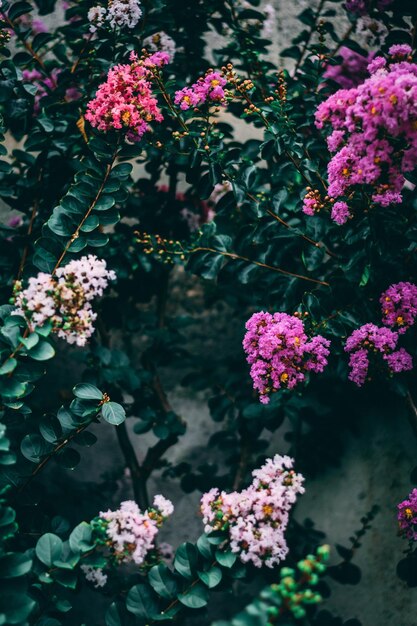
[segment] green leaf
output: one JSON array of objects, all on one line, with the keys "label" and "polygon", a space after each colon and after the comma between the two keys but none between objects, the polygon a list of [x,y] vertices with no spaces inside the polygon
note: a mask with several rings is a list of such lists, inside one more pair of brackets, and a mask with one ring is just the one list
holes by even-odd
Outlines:
[{"label": "green leaf", "polygon": [[178,595],[178,598],[181,603],[188,608],[195,609],[199,609],[207,605],[209,595],[207,589],[202,584],[198,583],[192,587],[186,592]]},{"label": "green leaf", "polygon": [[30,433],[25,436],[21,442],[20,448],[23,455],[27,459],[32,462],[37,463],[54,448],[52,445],[47,443],[40,434],[34,433]]},{"label": "green leaf", "polygon": [[98,388],[91,384],[87,383],[76,384],[73,389],[73,393],[77,398],[87,400],[96,400],[101,401],[103,398],[103,394]]},{"label": "green leaf", "polygon": [[158,595],[165,599],[170,600],[177,594],[177,584],[173,574],[165,564],[162,563],[151,568],[148,575],[149,583]]},{"label": "green leaf", "polygon": [[222,572],[220,568],[216,566],[212,566],[208,571],[197,571],[198,576],[203,583],[209,588],[213,588],[219,584],[222,578]]},{"label": "green leaf", "polygon": [[212,546],[208,540],[208,539],[206,534],[202,534],[197,541],[197,546],[198,550],[202,556],[206,559],[212,559],[213,555],[213,550]]},{"label": "green leaf", "polygon": [[50,533],[46,533],[37,542],[35,550],[36,555],[41,562],[50,568],[55,560],[59,560],[61,557],[63,546],[63,542],[57,535]]},{"label": "green leaf", "polygon": [[114,425],[118,425],[125,421],[126,415],[124,408],[120,404],[113,402],[106,402],[102,407],[101,413],[104,419],[109,423]]},{"label": "green leaf", "polygon": [[146,585],[138,584],[131,588],[127,596],[126,603],[127,610],[139,618],[152,619],[153,615],[158,613],[158,605],[150,589]]},{"label": "green leaf", "polygon": [[32,349],[28,353],[31,358],[37,361],[43,361],[48,360],[54,357],[55,351],[51,344],[44,340],[40,340],[38,344]]},{"label": "green leaf", "polygon": [[235,563],[237,558],[237,554],[230,551],[222,551],[218,549],[217,549],[215,554],[215,558],[218,563],[222,566],[227,568],[231,568],[234,564]]},{"label": "green leaf", "polygon": [[17,365],[17,360],[13,357],[5,361],[1,367],[0,368],[0,375],[4,375],[13,372]]},{"label": "green leaf", "polygon": [[98,200],[94,207],[95,211],[102,211],[107,210],[111,208],[115,205],[115,200],[113,196],[109,195],[102,195]]},{"label": "green leaf", "polygon": [[174,568],[179,574],[185,578],[190,579],[194,577],[196,569],[198,556],[197,549],[192,543],[186,542],[179,546],[176,552],[174,562]]},{"label": "green leaf", "polygon": [[74,528],[70,535],[69,540],[69,545],[71,550],[75,553],[79,552],[83,553],[89,551],[94,547],[94,543],[91,541],[92,537],[92,530],[90,525],[86,522],[82,522]]},{"label": "green leaf", "polygon": [[0,579],[11,578],[16,578],[25,575],[31,570],[32,564],[32,559],[29,558],[26,553],[6,553],[0,557]]}]

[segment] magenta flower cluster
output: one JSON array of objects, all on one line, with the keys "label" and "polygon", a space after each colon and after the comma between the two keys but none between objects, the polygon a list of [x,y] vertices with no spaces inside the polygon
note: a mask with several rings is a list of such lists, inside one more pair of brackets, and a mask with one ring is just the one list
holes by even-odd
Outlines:
[{"label": "magenta flower cluster", "polygon": [[380,301],[382,307],[383,323],[387,326],[397,328],[397,332],[401,334],[405,333],[408,328],[414,325],[417,315],[417,285],[409,282],[400,282],[390,286],[381,296]]},{"label": "magenta flower cluster", "polygon": [[400,282],[391,285],[381,296],[380,300],[383,324],[392,328],[379,327],[371,323],[366,324],[354,331],[347,340],[345,346],[345,351],[350,354],[349,363],[351,370],[348,378],[359,386],[363,385],[367,377],[370,364],[370,355],[379,353],[388,368],[389,372],[393,374],[411,370],[413,366],[412,357],[404,348],[396,349],[400,334],[404,334],[415,322],[417,315],[417,285],[409,282]]},{"label": "magenta flower cluster", "polygon": [[174,100],[175,104],[179,106],[183,110],[187,110],[190,108],[197,107],[207,102],[212,103],[223,103],[225,100],[225,93],[224,88],[227,82],[223,75],[217,71],[209,70],[204,77],[200,77],[197,82],[190,87],[186,87],[176,92]]},{"label": "magenta flower cluster", "polygon": [[410,540],[417,541],[417,489],[415,488],[404,501],[397,505],[398,511],[397,517],[399,525],[400,533],[408,539]]},{"label": "magenta flower cluster", "polygon": [[267,566],[272,567],[284,559],[289,551],[284,534],[288,523],[289,513],[298,495],[304,492],[303,482],[305,478],[293,470],[293,458],[277,455],[272,459],[268,459],[262,467],[252,472],[253,480],[250,486],[240,492],[224,493],[215,488],[204,494],[201,500],[201,508],[206,533],[220,530],[228,532],[231,551],[238,554],[242,562],[252,562],[255,567]]},{"label": "magenta flower cluster", "polygon": [[343,45],[337,55],[341,57],[340,62],[334,65],[329,65],[326,69],[323,76],[334,81],[343,89],[350,89],[362,83],[368,76],[367,68],[374,55],[372,52],[366,57],[359,53]]},{"label": "magenta flower cluster", "polygon": [[377,326],[371,323],[367,323],[358,329],[354,330],[347,340],[345,346],[345,351],[350,354],[349,363],[350,368],[349,379],[357,385],[362,386],[366,381],[370,364],[370,354],[381,355],[383,360],[391,373],[396,373],[411,370],[413,366],[411,355],[403,348],[397,349],[398,333],[386,328]]},{"label": "magenta flower cluster", "polygon": [[335,153],[328,166],[328,196],[337,199],[347,195],[351,200],[359,184],[370,190],[374,203],[383,206],[402,201],[401,192],[405,181],[404,173],[412,171],[417,163],[417,65],[408,60],[412,49],[406,45],[395,45],[389,49],[390,59],[389,63],[382,57],[375,58],[368,67],[371,76],[360,85],[350,89],[341,89],[320,104],[316,112],[316,126],[320,129],[331,126],[332,132],[327,139],[329,151]]},{"label": "magenta flower cluster", "polygon": [[167,64],[170,58],[167,52],[159,51],[148,57],[140,59],[132,52],[130,56],[131,63],[117,65],[108,72],[107,81],[99,86],[95,98],[88,103],[85,117],[91,125],[101,131],[124,130],[129,141],[139,141],[150,128],[150,122],[154,121],[161,122],[163,118],[156,98],[152,91],[151,77],[153,69]]},{"label": "magenta flower cluster", "polygon": [[329,352],[330,341],[321,336],[317,335],[310,339],[306,335],[303,322],[297,317],[282,313],[271,314],[264,312],[257,312],[246,323],[246,334],[243,341],[243,346],[247,356],[247,361],[251,366],[250,372],[253,382],[253,387],[258,391],[261,403],[266,404],[270,401],[270,395],[283,387],[292,389],[299,383],[305,380],[307,372],[322,372],[327,364],[327,359]]},{"label": "magenta flower cluster", "polygon": [[[370,13],[372,6],[372,0],[346,0],[345,5],[346,10],[350,12],[361,16]],[[388,8],[392,4],[393,0],[376,0],[375,7],[377,10],[382,11]]]},{"label": "magenta flower cluster", "polygon": [[137,566],[143,564],[149,551],[155,547],[155,539],[162,524],[173,512],[174,508],[171,501],[158,494],[154,499],[152,507],[142,512],[134,501],[126,501],[121,503],[120,508],[115,511],[100,512],[99,518],[105,522],[105,531],[107,538],[107,546],[118,563],[134,562]]}]

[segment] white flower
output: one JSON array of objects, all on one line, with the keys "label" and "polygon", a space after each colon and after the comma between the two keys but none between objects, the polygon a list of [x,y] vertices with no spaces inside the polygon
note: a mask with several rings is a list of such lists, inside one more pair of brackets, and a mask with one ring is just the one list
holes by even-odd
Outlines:
[{"label": "white flower", "polygon": [[172,502],[161,495],[155,495],[153,503],[153,507],[159,511],[163,517],[168,517],[173,513],[174,509]]},{"label": "white flower", "polygon": [[147,49],[151,52],[163,51],[168,53],[172,62],[175,55],[176,49],[176,44],[174,40],[168,35],[163,31],[154,34],[144,39],[143,44]]},{"label": "white flower", "polygon": [[106,8],[99,6],[95,6],[90,8],[87,15],[88,19],[90,23],[90,32],[94,33],[98,28],[103,26],[106,15]]},{"label": "white flower", "polygon": [[87,580],[93,583],[96,588],[104,587],[107,582],[107,575],[102,572],[104,571],[100,568],[95,568],[91,566],[87,565],[81,565],[81,569],[84,573]]},{"label": "white flower", "polygon": [[139,0],[110,0],[108,4],[108,10],[106,18],[112,29],[127,27],[131,29],[137,25],[142,15],[142,11]]}]

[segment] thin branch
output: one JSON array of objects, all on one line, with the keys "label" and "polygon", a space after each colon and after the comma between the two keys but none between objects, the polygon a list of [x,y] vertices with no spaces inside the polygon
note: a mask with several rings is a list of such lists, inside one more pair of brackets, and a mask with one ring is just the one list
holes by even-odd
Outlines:
[{"label": "thin branch", "polygon": [[296,278],[317,284],[328,287],[331,285],[327,282],[316,279],[303,275],[291,272],[280,268],[256,261],[247,257],[235,253],[223,252],[212,248],[206,247],[198,247],[191,250],[191,254],[198,252],[203,251],[211,252],[217,254],[230,258],[234,260],[241,260],[272,271],[291,277]]},{"label": "thin branch", "polygon": [[406,396],[406,400],[408,405],[409,410],[407,414],[408,414],[408,419],[414,434],[417,438],[417,408],[415,404],[410,391],[408,391]]},{"label": "thin branch", "polygon": [[294,70],[294,76],[299,68],[304,58],[304,56],[310,43],[313,33],[317,23],[318,18],[319,18],[324,5],[326,0],[320,0],[317,10],[315,15],[313,24],[312,24],[306,40],[302,49]]},{"label": "thin branch", "polygon": [[62,253],[56,263],[54,268],[51,273],[53,275],[61,264],[73,242],[79,237],[80,230],[91,213],[95,207],[103,191],[105,185],[112,170],[112,167],[117,156],[119,141],[118,141],[110,162],[107,166],[105,174],[98,191],[94,199],[91,203],[86,213],[69,240],[66,245]]},{"label": "thin branch", "polygon": [[146,484],[146,479],[139,463],[134,449],[128,434],[125,422],[116,427],[117,438],[127,466],[131,473],[133,490],[135,499],[141,509],[144,510],[149,507],[149,501]]},{"label": "thin branch", "polygon": [[78,428],[57,445],[36,467],[25,482],[17,488],[17,493],[20,493],[25,490],[28,486],[34,479],[45,467],[57,453],[70,443],[76,436],[82,432],[89,426],[93,423],[97,416],[94,416],[94,419],[84,424]]}]

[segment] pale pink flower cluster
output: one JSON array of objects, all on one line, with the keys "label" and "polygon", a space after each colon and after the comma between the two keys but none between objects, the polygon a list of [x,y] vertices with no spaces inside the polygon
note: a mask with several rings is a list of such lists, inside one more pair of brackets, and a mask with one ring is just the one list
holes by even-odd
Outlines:
[{"label": "pale pink flower cluster", "polygon": [[380,302],[382,306],[383,322],[386,326],[396,327],[399,334],[405,333],[407,329],[414,325],[417,315],[417,285],[409,282],[399,282],[390,286],[380,297]]},{"label": "pale pink flower cluster", "polygon": [[135,53],[131,53],[130,58],[131,63],[118,65],[109,70],[106,82],[101,84],[97,90],[95,98],[88,103],[85,117],[91,125],[101,131],[124,130],[128,139],[132,141],[139,141],[145,132],[150,131],[150,122],[154,121],[161,122],[163,118],[157,100],[152,91],[151,72],[153,68],[162,66],[169,62],[169,56],[167,52],[159,51],[148,57],[139,59]]},{"label": "pale pink flower cluster", "polygon": [[88,19],[90,23],[90,32],[94,33],[98,29],[107,25],[113,30],[126,28],[133,29],[138,23],[142,15],[141,4],[139,0],[109,0],[107,4],[107,8],[98,5],[91,8],[88,13]]},{"label": "pale pink flower cluster", "polygon": [[53,331],[61,338],[69,343],[83,346],[94,331],[93,323],[97,316],[93,311],[91,303],[93,299],[102,295],[110,280],[114,280],[116,276],[112,270],[107,270],[105,261],[99,259],[92,254],[72,261],[65,266],[56,270],[55,276],[42,272],[35,277],[30,277],[27,288],[23,289],[20,283],[16,283],[15,292],[15,314],[24,316],[30,328],[35,329],[41,327],[47,322],[51,322]]},{"label": "pale pink flower cluster", "polygon": [[204,77],[200,77],[197,82],[190,87],[186,87],[176,92],[174,101],[183,111],[193,107],[197,107],[207,102],[219,104],[225,102],[225,93],[224,88],[227,82],[221,72],[210,69]]},{"label": "pale pink flower cluster", "polygon": [[329,352],[330,341],[318,334],[310,339],[306,335],[303,322],[297,317],[282,313],[271,314],[264,312],[257,312],[246,323],[246,334],[243,341],[243,346],[247,356],[247,361],[251,366],[250,374],[253,380],[253,387],[260,393],[260,402],[266,404],[270,402],[270,394],[282,388],[292,389],[299,383],[305,380],[307,371],[318,373],[323,371],[326,365]]},{"label": "pale pink flower cluster", "polygon": [[161,51],[166,52],[169,56],[170,60],[172,61],[175,55],[176,49],[176,44],[173,38],[163,31],[160,31],[144,39],[143,44],[144,47],[151,52],[156,52]]},{"label": "pale pink flower cluster", "polygon": [[345,345],[345,351],[350,354],[349,363],[350,368],[349,379],[358,386],[362,386],[365,382],[367,378],[370,365],[370,355],[376,356],[380,355],[391,373],[398,373],[411,370],[413,366],[411,355],[404,348],[396,349],[399,336],[397,332],[392,331],[387,328],[377,326],[371,323],[367,323],[354,331],[348,338]]},{"label": "pale pink flower cluster", "polygon": [[104,587],[106,585],[108,578],[107,574],[103,572],[102,568],[97,568],[84,564],[80,566],[83,572],[87,581],[91,582],[94,586],[96,588]]},{"label": "pale pink flower cluster", "polygon": [[119,563],[133,562],[137,565],[142,565],[149,551],[155,547],[154,541],[159,529],[166,518],[171,515],[174,509],[172,503],[161,495],[157,495],[154,499],[153,506],[142,513],[135,501],[124,501],[116,511],[101,512],[99,517],[106,522],[105,529],[106,535],[110,543],[110,549],[113,555]]},{"label": "pale pink flower cluster", "polygon": [[290,511],[296,500],[298,494],[304,493],[303,476],[293,471],[293,459],[287,456],[275,455],[273,459],[268,459],[261,468],[252,472],[253,480],[249,487],[239,492],[227,493],[214,488],[202,496],[201,507],[206,533],[222,530],[228,532],[231,552],[238,553],[242,563],[251,562],[257,567],[264,565],[272,567],[285,559],[288,549],[284,534],[288,524]]}]

